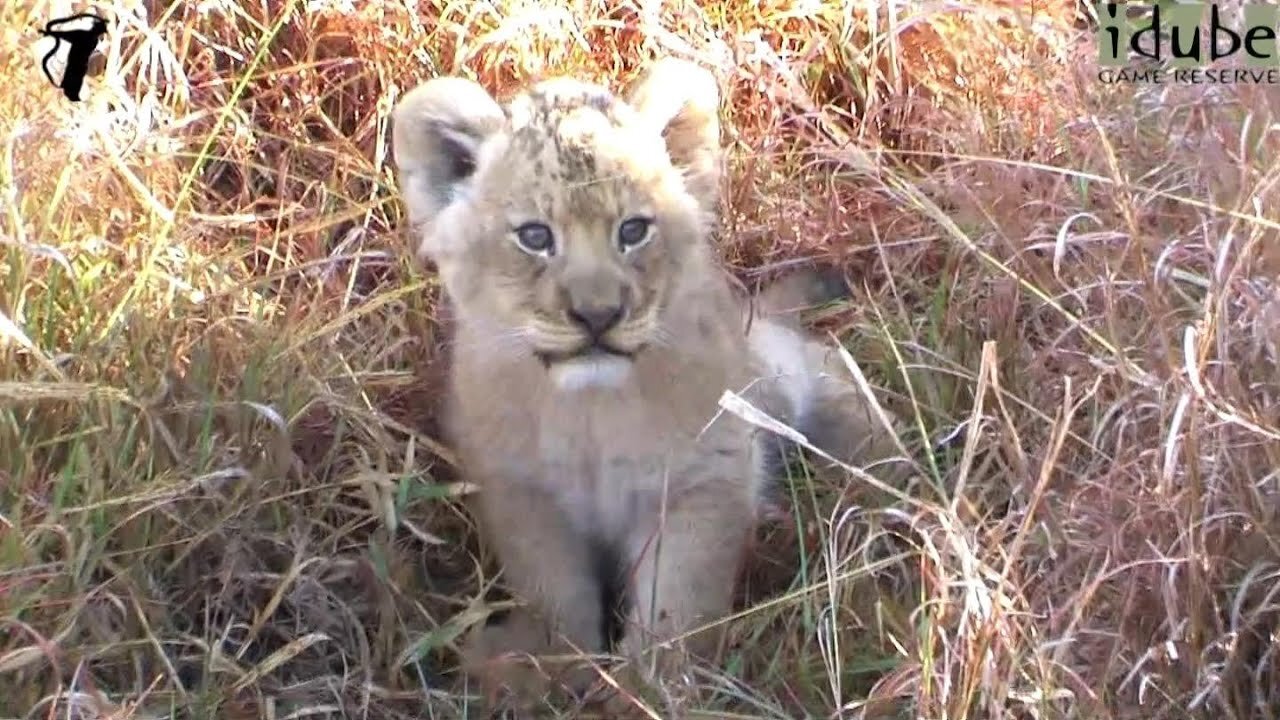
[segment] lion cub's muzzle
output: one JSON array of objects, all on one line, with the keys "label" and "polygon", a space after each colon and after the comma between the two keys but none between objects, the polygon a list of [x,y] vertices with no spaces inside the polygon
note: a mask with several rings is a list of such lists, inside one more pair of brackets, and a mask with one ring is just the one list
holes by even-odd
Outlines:
[{"label": "lion cub's muzzle", "polygon": [[603,358],[612,357],[629,360],[637,350],[623,347],[611,340],[610,333],[622,323],[629,311],[624,301],[613,303],[584,303],[570,306],[565,313],[567,323],[582,334],[583,340],[579,346],[567,351],[546,351],[538,353],[544,364],[549,365],[579,358]]},{"label": "lion cub's muzzle", "polygon": [[572,391],[593,387],[616,387],[630,376],[635,357],[646,345],[641,323],[631,316],[635,309],[630,303],[631,293],[624,289],[616,294],[600,292],[598,285],[592,293],[584,293],[590,300],[573,302],[573,292],[566,292],[564,318],[565,327],[581,340],[564,349],[544,350],[537,353],[554,384],[562,390]]}]

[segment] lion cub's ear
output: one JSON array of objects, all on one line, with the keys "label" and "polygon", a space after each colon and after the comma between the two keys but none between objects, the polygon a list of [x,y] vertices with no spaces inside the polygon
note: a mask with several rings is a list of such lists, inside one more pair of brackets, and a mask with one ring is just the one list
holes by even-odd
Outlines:
[{"label": "lion cub's ear", "polygon": [[398,172],[398,182],[407,207],[410,225],[417,226],[430,221],[464,191],[475,170],[478,149],[486,138],[500,129],[505,121],[504,112],[491,95],[475,82],[461,77],[439,77],[425,82],[405,94],[392,113],[392,153]]},{"label": "lion cub's ear", "polygon": [[718,117],[720,94],[716,79],[710,71],[691,62],[673,58],[664,58],[655,62],[627,88],[626,99],[645,119],[661,129],[673,164],[685,174],[687,186],[704,209],[713,212],[718,208],[721,167],[720,126]]}]

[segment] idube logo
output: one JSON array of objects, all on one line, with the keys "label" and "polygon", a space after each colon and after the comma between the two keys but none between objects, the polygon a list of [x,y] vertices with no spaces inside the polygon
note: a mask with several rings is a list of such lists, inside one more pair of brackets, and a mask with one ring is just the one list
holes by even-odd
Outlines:
[{"label": "idube logo", "polygon": [[[1153,3],[1099,3],[1096,7],[1099,24],[1096,36],[1098,46],[1099,80],[1109,83],[1182,83],[1205,84],[1255,83],[1260,84],[1280,83],[1280,59],[1277,55],[1277,27],[1280,20],[1280,6],[1257,4],[1235,5],[1239,12],[1230,12],[1218,3],[1189,3],[1164,0]],[[1205,67],[1226,58],[1233,58],[1232,67]]]}]

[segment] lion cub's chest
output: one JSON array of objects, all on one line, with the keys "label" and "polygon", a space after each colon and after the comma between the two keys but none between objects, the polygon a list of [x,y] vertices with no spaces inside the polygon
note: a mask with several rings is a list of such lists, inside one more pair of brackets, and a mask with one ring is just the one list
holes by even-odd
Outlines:
[{"label": "lion cub's chest", "polygon": [[664,497],[670,499],[694,486],[743,475],[750,467],[747,435],[721,422],[706,427],[716,409],[709,406],[702,421],[679,417],[670,405],[654,403],[632,395],[599,394],[582,396],[543,406],[539,419],[537,444],[538,482],[557,496],[571,520],[583,530],[619,530],[632,524],[637,518],[659,510]]}]

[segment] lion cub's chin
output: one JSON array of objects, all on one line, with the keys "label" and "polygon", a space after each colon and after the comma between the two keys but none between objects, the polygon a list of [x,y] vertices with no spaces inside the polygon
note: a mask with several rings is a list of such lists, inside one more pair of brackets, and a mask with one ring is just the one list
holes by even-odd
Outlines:
[{"label": "lion cub's chin", "polygon": [[590,353],[585,355],[564,359],[551,364],[548,369],[553,385],[561,392],[575,392],[588,389],[603,389],[616,388],[624,384],[630,377],[633,370],[633,361],[626,357],[604,353]]}]

